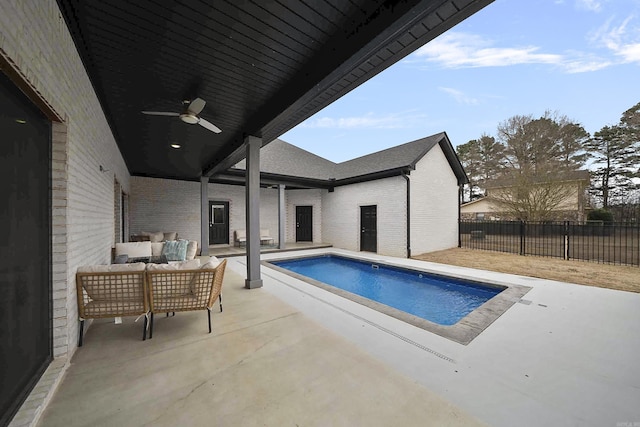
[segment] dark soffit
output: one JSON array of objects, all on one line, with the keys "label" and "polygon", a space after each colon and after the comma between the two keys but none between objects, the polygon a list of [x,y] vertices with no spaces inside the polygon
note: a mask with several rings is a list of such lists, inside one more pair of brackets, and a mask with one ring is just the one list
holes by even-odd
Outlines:
[{"label": "dark soffit", "polygon": [[[426,0],[384,1],[363,0],[269,1],[135,0],[57,0],[129,170],[134,175],[194,180],[224,171],[244,157],[243,141],[248,134],[261,137],[266,144],[494,0]],[[175,117],[152,117],[141,114],[141,110],[180,111],[181,101],[202,97],[208,103],[200,115],[222,129],[223,133],[215,134],[199,126],[185,124]],[[181,150],[170,149],[169,143],[181,143]]]}]

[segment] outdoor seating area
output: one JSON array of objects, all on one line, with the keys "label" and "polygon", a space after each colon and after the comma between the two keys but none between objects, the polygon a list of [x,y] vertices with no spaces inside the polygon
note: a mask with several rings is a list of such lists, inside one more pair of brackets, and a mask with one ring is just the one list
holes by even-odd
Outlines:
[{"label": "outdoor seating area", "polygon": [[178,240],[178,232],[161,232],[163,231],[155,232],[149,232],[143,231],[138,233],[130,235],[129,242],[140,242],[144,241],[157,242],[169,241]]},{"label": "outdoor seating area", "polygon": [[[115,326],[112,320],[100,319],[92,325],[84,346],[77,352],[60,388],[42,414],[40,426],[117,425],[191,426],[200,425],[240,426],[255,425],[424,425],[424,420],[432,420],[433,425],[464,426],[483,425],[467,413],[359,348],[356,344],[335,334],[265,289],[250,291],[245,290],[240,264],[225,272],[225,311],[213,310],[214,331],[208,335],[202,327],[200,313],[188,312],[173,317],[157,316],[155,324],[157,332],[152,340],[137,343],[139,328],[130,318]],[[385,404],[372,406],[370,402],[383,400]]]},{"label": "outdoor seating area", "polygon": [[[234,231],[234,244],[240,247],[246,246],[247,237],[246,233],[246,229],[239,229]],[[269,229],[260,229],[260,242],[261,246],[273,246],[275,239],[271,237]]]},{"label": "outdoor seating area", "polygon": [[198,242],[194,240],[168,240],[156,242],[143,241],[120,243],[116,243],[113,253],[113,260],[118,263],[129,262],[149,262],[152,257],[160,257],[164,256],[167,262],[174,261],[194,260],[198,252]]},{"label": "outdoor seating area", "polygon": [[138,316],[137,320],[144,316],[142,340],[146,340],[148,326],[149,330],[149,338],[152,338],[154,314],[186,311],[207,310],[209,331],[211,333],[211,324],[210,311],[217,299],[222,312],[222,303],[221,290],[227,261],[211,257],[202,266],[200,258],[178,263],[166,264],[138,263],[85,266],[78,268],[76,279],[79,325],[78,347],[83,345],[84,325],[85,319],[117,318],[120,323],[122,317]]}]

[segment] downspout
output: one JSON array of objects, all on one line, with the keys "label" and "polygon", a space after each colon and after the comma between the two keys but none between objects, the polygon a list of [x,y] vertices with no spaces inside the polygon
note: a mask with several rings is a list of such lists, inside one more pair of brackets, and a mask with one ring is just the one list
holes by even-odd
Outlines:
[{"label": "downspout", "polygon": [[404,170],[401,175],[406,181],[406,228],[407,226],[406,233],[406,242],[407,258],[411,258],[410,233],[411,228],[410,227],[410,179]]},{"label": "downspout", "polygon": [[464,195],[464,184],[460,185],[459,183],[459,188],[458,209],[458,240],[458,247],[461,248],[462,246],[461,235],[460,231],[461,213],[461,206]]}]

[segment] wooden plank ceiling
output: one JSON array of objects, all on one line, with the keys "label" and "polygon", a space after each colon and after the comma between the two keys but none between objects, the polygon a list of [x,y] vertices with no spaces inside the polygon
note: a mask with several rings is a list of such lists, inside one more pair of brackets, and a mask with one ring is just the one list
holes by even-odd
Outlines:
[{"label": "wooden plank ceiling", "polygon": [[[266,144],[494,0],[415,0],[399,1],[367,0],[249,0],[239,1],[171,0],[57,0],[129,169],[132,175],[194,180],[222,172],[244,157],[243,142],[245,135],[261,136]],[[184,100],[194,100],[198,96],[207,102],[200,115],[223,130],[218,135],[200,126],[183,123],[178,117],[142,115],[143,110],[182,112]],[[171,149],[172,142],[182,144],[182,149]]]}]

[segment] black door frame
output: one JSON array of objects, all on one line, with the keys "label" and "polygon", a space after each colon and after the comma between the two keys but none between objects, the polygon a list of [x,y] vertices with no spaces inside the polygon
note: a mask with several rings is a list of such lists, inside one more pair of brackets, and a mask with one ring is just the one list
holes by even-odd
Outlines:
[{"label": "black door frame", "polygon": [[[377,253],[377,205],[364,205],[360,207],[360,251],[363,251]],[[373,221],[371,221],[371,213],[373,213]],[[368,213],[369,218],[366,217]]]},{"label": "black door frame", "polygon": [[[11,189],[2,199],[9,202],[2,217],[4,249],[14,248],[0,260],[1,294],[5,297],[0,304],[0,319],[3,325],[0,331],[6,357],[3,361],[2,372],[3,382],[0,386],[0,425],[8,424],[27,398],[53,359],[52,254],[52,121],[18,89],[19,88],[0,71],[0,92],[4,101],[0,108],[0,121],[3,125],[4,149],[9,150],[2,153],[2,158],[12,165],[2,167],[9,184],[4,189],[19,188],[29,194],[29,198],[18,198],[11,203]],[[30,262],[25,262],[22,245],[14,245],[16,235],[19,243],[25,240],[31,242],[28,257]],[[13,233],[8,233],[5,227],[13,227]],[[12,128],[23,125],[25,129]]]},{"label": "black door frame", "polygon": [[[209,244],[230,244],[230,223],[229,202],[220,200],[209,200]],[[224,235],[226,237],[225,241],[219,242],[213,242],[213,231],[214,227],[213,220],[213,205],[224,205],[224,223],[226,227]]]},{"label": "black door frame", "polygon": [[[296,242],[313,242],[313,206],[309,205],[302,205],[300,206],[296,206],[296,215],[295,219],[296,229]],[[300,220],[306,216],[306,213],[308,213],[308,220],[306,223],[302,222],[303,226],[301,227],[301,222]],[[306,224],[307,228],[304,227]]]}]

